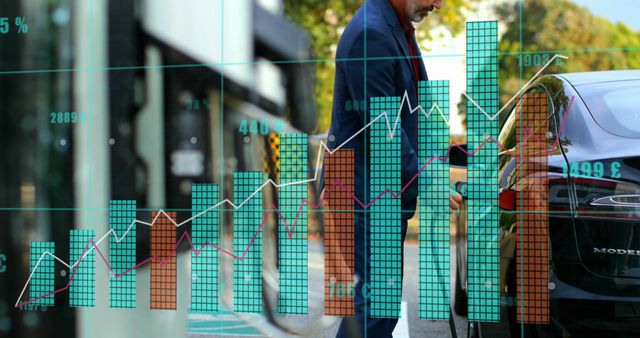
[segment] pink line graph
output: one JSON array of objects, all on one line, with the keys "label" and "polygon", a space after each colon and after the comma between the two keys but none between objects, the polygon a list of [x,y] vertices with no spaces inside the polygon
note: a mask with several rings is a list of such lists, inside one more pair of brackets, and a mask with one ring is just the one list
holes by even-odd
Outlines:
[{"label": "pink line graph", "polygon": [[[185,231],[172,249],[172,254],[176,253],[177,248],[185,238],[188,240],[190,249],[196,257],[208,246],[242,262],[253,243],[262,230],[269,216],[274,213],[283,221],[289,239],[292,239],[300,215],[305,204],[314,209],[320,209],[322,205],[322,197],[318,203],[314,204],[306,199],[302,200],[291,228],[275,204],[266,212],[258,228],[243,253],[239,256],[212,243],[205,242],[198,250],[194,248],[191,238]],[[363,203],[345,186],[339,180],[335,180],[331,185],[326,187],[327,194],[339,188],[347,193],[359,205],[365,210],[387,193],[396,198],[400,198],[402,194],[412,183],[429,165],[435,158],[444,163],[449,158],[451,150],[456,147],[470,157],[475,156],[487,143],[492,142],[516,159],[519,157],[490,136],[474,150],[470,153],[455,142],[452,143],[445,157],[432,156],[402,188],[397,194],[388,189],[384,190],[368,203]],[[119,274],[114,273],[109,262],[91,238],[85,246],[80,259],[75,265],[67,283],[65,286],[35,298],[16,304],[15,308],[21,307],[69,289],[72,281],[79,266],[86,256],[89,246],[92,245],[110,272],[117,279],[138,268],[150,262],[159,261],[161,265],[166,262],[167,258],[152,256],[138,263]],[[546,142],[537,139],[530,128],[525,128],[524,138],[521,143],[525,146],[531,140],[546,147]],[[564,117],[559,128],[558,134],[551,149],[547,150],[547,155],[551,155],[558,147],[560,137],[563,133],[568,113]],[[572,96],[566,110],[569,113],[574,100]]]}]

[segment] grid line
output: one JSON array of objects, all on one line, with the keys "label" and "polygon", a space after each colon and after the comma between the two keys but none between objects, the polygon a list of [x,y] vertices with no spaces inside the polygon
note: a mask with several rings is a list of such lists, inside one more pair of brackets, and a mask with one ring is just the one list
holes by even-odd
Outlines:
[{"label": "grid line", "polygon": [[[450,311],[449,306],[450,300],[449,278],[450,254],[449,246],[450,236],[449,197],[450,193],[449,182],[449,161],[447,157],[445,162],[434,159],[420,175],[419,182],[419,318],[432,320],[439,319],[444,320],[449,319]],[[428,117],[419,115],[419,133],[418,152],[421,163],[426,163],[434,154],[444,159],[449,149],[450,132],[448,124],[437,114],[433,113]],[[431,107],[436,103],[447,121],[449,118],[449,81],[435,80],[437,81],[420,81],[418,88],[418,103],[424,107]]]},{"label": "grid line", "polygon": [[177,301],[176,286],[177,288],[177,271],[176,252],[174,248],[176,241],[176,228],[169,218],[176,220],[176,212],[167,212],[165,216],[158,216],[158,212],[151,212],[151,219],[157,219],[154,225],[151,229],[151,255],[152,259],[151,264],[150,293],[150,309],[162,309],[175,310]]},{"label": "grid line", "polygon": [[92,244],[95,239],[95,231],[91,229],[75,230],[70,230],[70,262],[76,262],[87,252],[80,262],[75,267],[70,269],[70,274],[73,278],[70,283],[70,296],[69,301],[71,307],[95,307],[95,293],[96,289],[95,282],[95,270],[96,266],[95,255],[95,250],[87,251],[92,248]]},{"label": "grid line", "polygon": [[[203,214],[199,214],[216,204],[219,198],[219,190],[218,185],[210,184],[192,184],[192,245],[193,245],[191,266],[192,270],[191,283],[191,311],[196,312],[214,312],[218,311],[218,275],[219,271],[218,250],[209,246],[205,246],[206,242],[213,244],[219,244],[219,213],[217,208],[210,210]],[[201,250],[197,256],[196,255],[196,250]]]},{"label": "grid line", "polygon": [[[109,206],[110,228],[120,241],[116,242],[116,238],[112,235],[110,239],[110,264],[113,272],[110,276],[110,306],[114,308],[136,308],[136,270],[134,269],[121,276],[122,272],[123,273],[136,264],[136,225],[134,222],[136,218],[136,201],[132,200],[111,200]],[[123,237],[130,225],[131,227],[130,231]],[[119,275],[119,277],[115,279],[115,275]]]},{"label": "grid line", "polygon": [[[29,291],[30,299],[33,299],[30,305],[53,306],[54,304],[54,291],[55,273],[54,258],[50,256],[55,254],[55,244],[52,242],[30,242],[30,273],[33,273],[29,286]],[[34,272],[35,267],[41,257],[40,263],[36,271]],[[52,255],[49,255],[43,256],[44,252],[49,252]]]},{"label": "grid line", "polygon": [[324,166],[325,180],[330,188],[325,188],[324,197],[324,250],[325,254],[324,293],[324,307],[325,315],[349,317],[354,316],[354,300],[353,296],[354,280],[354,200],[352,196],[354,189],[354,149],[340,149],[331,154],[326,152],[324,158]]},{"label": "grid line", "polygon": [[[263,217],[263,195],[261,190],[240,208],[234,211],[234,252],[242,254],[242,260],[234,260],[234,286],[233,290],[234,296],[234,303],[233,307],[235,312],[262,313],[262,243],[261,232],[256,235],[256,230]],[[243,201],[263,184],[265,178],[263,172],[235,172],[233,176],[234,180],[234,198],[236,202]]]},{"label": "grid line", "polygon": [[[278,309],[279,313],[288,314],[308,314],[308,244],[307,240],[308,234],[307,205],[301,202],[308,199],[308,184],[297,184],[289,186],[281,187],[279,191],[279,210],[289,226],[280,228],[278,232],[278,255],[279,277]],[[280,137],[280,183],[284,184],[308,179],[307,148],[307,134],[285,134]]]},{"label": "grid line", "polygon": [[[469,320],[481,322],[498,322],[500,318],[500,270],[498,200],[498,149],[494,142],[486,142],[482,151],[469,158],[468,175],[468,299]],[[467,22],[466,44],[467,48],[467,92],[488,114],[493,115],[498,111],[499,103],[498,72],[498,21]],[[474,105],[467,99],[467,141],[469,149],[478,149],[488,137],[498,138],[498,119],[490,120]]]},{"label": "grid line", "polygon": [[[519,189],[520,193],[516,200],[517,210],[516,219],[519,233],[516,241],[517,295],[516,293],[517,317],[518,322],[530,324],[548,324],[550,320],[549,269],[548,190],[548,179],[546,174],[548,169],[547,147],[536,142],[530,142],[521,148],[522,153],[520,170],[523,186]],[[532,137],[542,140],[546,139],[548,127],[547,113],[548,105],[546,95],[539,93],[528,93],[516,104],[520,111],[520,118],[516,122],[520,140]]]},{"label": "grid line", "polygon": [[[400,199],[384,193],[370,208],[371,219],[370,223],[371,299],[371,318],[399,318],[401,301],[402,281],[401,276],[402,270],[401,208]],[[399,191],[401,187],[401,170],[400,163],[402,130],[398,130],[392,139],[384,122],[378,121],[370,126],[370,173],[371,177],[370,192],[370,198],[374,200],[383,190]],[[400,106],[400,97],[371,97],[370,102],[370,115],[372,119],[384,112],[397,112]]]}]

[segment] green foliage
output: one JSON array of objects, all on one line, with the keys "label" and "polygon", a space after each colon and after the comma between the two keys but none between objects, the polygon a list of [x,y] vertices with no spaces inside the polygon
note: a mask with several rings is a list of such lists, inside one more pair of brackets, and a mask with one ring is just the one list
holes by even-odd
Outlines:
[{"label": "green foliage", "polygon": [[319,61],[315,63],[316,69],[315,89],[316,93],[316,101],[319,112],[318,131],[327,131],[330,123],[335,67],[334,61],[329,59],[335,58],[335,52],[341,32],[353,16],[360,4],[360,0],[330,0],[326,1],[314,0],[284,0],[285,12],[290,19],[308,31],[312,39],[314,55]]},{"label": "green foliage", "polygon": [[[588,10],[568,0],[524,0],[522,12],[522,29],[520,29],[519,4],[507,4],[497,8],[498,17],[508,26],[502,38],[499,47],[502,54],[500,61],[501,103],[503,103],[520,88],[540,67],[523,67],[521,83],[518,55],[521,46],[524,53],[546,53],[566,55],[570,58],[559,65],[553,64],[545,73],[556,73],[640,68],[640,34],[622,23],[614,24],[604,18],[594,15]],[[621,50],[616,48],[636,48],[636,50]],[[522,38],[520,43],[520,33]]]},{"label": "green foliage", "polygon": [[[333,87],[335,71],[335,52],[342,32],[362,3],[362,0],[284,0],[285,14],[293,21],[308,31],[313,42],[313,48],[316,59],[316,100],[319,111],[318,132],[322,132],[328,130],[330,122],[333,97]],[[426,18],[424,23],[419,25],[417,33],[419,43],[430,38],[428,31],[435,26],[443,25],[455,35],[463,30],[465,21],[462,11],[470,9],[472,3],[478,0],[446,0],[442,9]]]}]

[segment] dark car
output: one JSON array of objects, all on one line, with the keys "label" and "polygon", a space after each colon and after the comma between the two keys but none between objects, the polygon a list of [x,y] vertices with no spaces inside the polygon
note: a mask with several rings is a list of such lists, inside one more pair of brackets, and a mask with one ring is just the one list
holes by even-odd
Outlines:
[{"label": "dark car", "polygon": [[[596,72],[550,75],[539,78],[525,90],[522,98],[511,103],[501,118],[499,141],[507,149],[499,153],[499,169],[501,313],[501,323],[474,323],[473,335],[484,337],[640,337],[640,70]],[[456,251],[457,255],[454,306],[457,313],[467,315],[467,235],[466,212],[460,212],[456,218]],[[538,303],[541,313],[549,311],[550,323],[522,324],[523,313],[519,313],[517,300],[526,295],[517,288],[540,276],[548,286],[548,300]],[[541,97],[547,109],[541,120],[546,130],[538,131],[536,140],[524,131],[530,121],[523,119],[522,101]],[[525,226],[526,213],[533,211],[524,199],[538,204],[534,209],[545,211],[545,215]],[[518,269],[529,263],[543,267],[536,275],[518,274]],[[538,261],[524,257],[522,247],[539,249]],[[536,142],[540,145],[537,152],[524,150]],[[537,235],[541,243],[526,243]],[[536,178],[545,184],[532,184]]]}]

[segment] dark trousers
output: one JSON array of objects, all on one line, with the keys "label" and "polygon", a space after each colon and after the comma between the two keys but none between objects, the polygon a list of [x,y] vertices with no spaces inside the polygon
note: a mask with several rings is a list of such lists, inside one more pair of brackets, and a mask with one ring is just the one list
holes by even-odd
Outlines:
[{"label": "dark trousers", "polygon": [[[369,253],[371,252],[370,247],[369,224],[368,215],[355,214],[355,246],[354,250],[355,254],[355,272],[358,277],[358,282],[356,286],[355,301],[355,319],[359,332],[359,336],[365,338],[379,338],[391,337],[398,320],[390,318],[370,318],[371,301],[368,294],[370,291],[366,287],[363,294],[363,285],[370,285],[370,274],[371,276]],[[353,338],[353,328],[349,326],[343,319],[336,337],[339,338]],[[407,230],[407,220],[402,220],[401,227],[402,251],[402,256],[404,253],[404,242]],[[402,257],[402,265],[404,261],[404,257]]]}]

